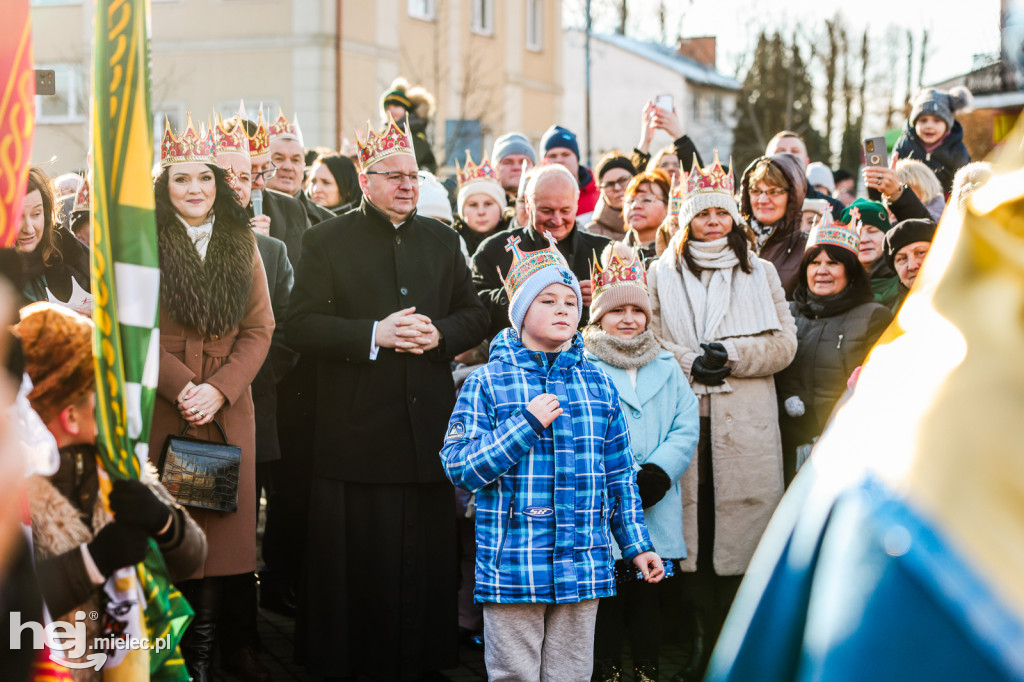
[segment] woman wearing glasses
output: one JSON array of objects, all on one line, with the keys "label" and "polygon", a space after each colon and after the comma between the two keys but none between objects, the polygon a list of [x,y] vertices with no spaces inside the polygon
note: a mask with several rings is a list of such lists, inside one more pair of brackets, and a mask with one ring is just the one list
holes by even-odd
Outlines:
[{"label": "woman wearing glasses", "polygon": [[717,162],[707,169],[693,168],[678,219],[681,227],[664,252],[650,267],[648,279],[652,310],[651,328],[663,347],[674,354],[699,401],[700,431],[696,457],[682,480],[686,558],[682,563],[684,592],[694,604],[705,637],[703,655],[698,642],[689,673],[701,680],[706,655],[711,651],[758,540],[783,493],[782,452],[773,375],[791,363],[797,347],[795,323],[774,266],[756,256],[750,234],[735,204],[733,176],[723,170]]},{"label": "woman wearing glasses", "polygon": [[592,215],[593,220],[586,225],[585,230],[590,233],[620,242],[626,235],[622,212],[626,188],[631,180],[636,174],[636,169],[630,159],[618,151],[612,151],[602,157],[595,168],[595,173],[600,191],[599,200]]},{"label": "woman wearing glasses", "polygon": [[624,208],[624,217],[627,233],[624,243],[639,250],[644,261],[655,257],[655,240],[658,229],[667,216],[668,210],[668,198],[670,190],[670,176],[659,168],[643,172],[631,179],[625,193]]},{"label": "woman wearing glasses", "polygon": [[803,205],[807,185],[803,167],[798,157],[784,153],[759,158],[750,164],[744,172],[741,184],[741,214],[748,223],[755,239],[756,251],[759,257],[772,263],[777,271],[788,299],[792,298],[798,279],[798,274],[806,243],[806,234],[801,231]]}]

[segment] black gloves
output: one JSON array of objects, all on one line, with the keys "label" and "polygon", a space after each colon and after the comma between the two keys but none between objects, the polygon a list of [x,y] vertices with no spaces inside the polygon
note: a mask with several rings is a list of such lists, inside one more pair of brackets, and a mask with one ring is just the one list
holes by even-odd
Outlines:
[{"label": "black gloves", "polygon": [[171,515],[171,509],[153,493],[145,483],[137,480],[122,480],[114,483],[109,498],[110,507],[119,522],[133,525],[147,532],[154,537],[163,529]]},{"label": "black gloves", "polygon": [[117,569],[137,564],[143,561],[148,544],[149,535],[145,530],[137,526],[114,521],[103,527],[87,546],[89,553],[100,572],[106,577],[110,577]]},{"label": "black gloves", "polygon": [[653,463],[644,463],[637,475],[637,483],[643,508],[646,509],[654,505],[662,499],[672,485],[672,481],[663,469]]},{"label": "black gloves", "polygon": [[722,344],[717,342],[709,344],[700,344],[705,353],[695,359],[691,368],[691,375],[695,381],[708,386],[721,385],[731,373],[731,368],[724,366],[728,360],[728,353]]}]

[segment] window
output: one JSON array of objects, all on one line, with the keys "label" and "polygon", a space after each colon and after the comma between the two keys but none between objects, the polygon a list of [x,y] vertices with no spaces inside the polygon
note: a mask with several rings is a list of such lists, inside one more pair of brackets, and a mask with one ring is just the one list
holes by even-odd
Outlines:
[{"label": "window", "polygon": [[473,32],[486,35],[493,35],[494,31],[494,11],[493,0],[472,0],[472,28]]},{"label": "window", "polygon": [[481,119],[446,119],[445,124],[445,133],[446,137],[445,148],[446,156],[445,165],[454,166],[456,158],[465,163],[464,153],[467,149],[474,159],[482,159],[483,149],[483,128]]},{"label": "window", "polygon": [[436,19],[436,0],[408,0],[408,13],[410,17],[418,19],[430,21]]},{"label": "window", "polygon": [[535,51],[541,51],[543,48],[543,17],[544,13],[543,0],[527,0],[526,5],[526,48]]},{"label": "window", "polygon": [[692,121],[701,121],[701,99],[700,95],[695,93],[692,100]]},{"label": "window", "polygon": [[89,99],[86,84],[82,75],[81,65],[65,64],[36,65],[40,69],[52,69],[54,73],[56,95],[36,95],[37,122],[42,124],[80,123],[86,120],[88,116]]},{"label": "window", "polygon": [[711,100],[712,118],[715,123],[723,123],[723,106],[722,97],[719,95],[714,95]]}]

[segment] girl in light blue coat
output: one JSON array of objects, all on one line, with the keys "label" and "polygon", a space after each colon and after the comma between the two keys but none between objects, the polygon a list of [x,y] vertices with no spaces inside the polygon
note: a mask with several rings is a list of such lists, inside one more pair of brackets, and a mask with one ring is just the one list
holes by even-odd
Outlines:
[{"label": "girl in light blue coat", "polygon": [[[631,445],[638,464],[637,482],[651,539],[664,564],[667,578],[687,554],[683,533],[683,514],[680,479],[693,459],[699,436],[698,401],[673,354],[662,349],[648,326],[651,310],[643,265],[635,252],[624,244],[612,243],[603,252],[600,265],[595,264],[592,275],[594,290],[590,324],[583,332],[587,358],[610,376],[620,397],[622,411],[627,420]],[[660,643],[660,603],[665,600],[659,584],[644,584],[616,550],[617,596],[600,600],[596,629],[594,680],[621,680],[622,642],[629,637],[636,681],[657,680]]]}]

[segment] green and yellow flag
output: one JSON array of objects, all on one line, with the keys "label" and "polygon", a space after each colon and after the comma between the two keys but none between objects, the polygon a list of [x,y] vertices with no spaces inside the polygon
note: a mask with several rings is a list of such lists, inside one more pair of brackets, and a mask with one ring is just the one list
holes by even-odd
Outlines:
[{"label": "green and yellow flag", "polygon": [[[137,479],[148,457],[148,442],[159,368],[159,341],[158,318],[159,283],[158,252],[151,173],[153,149],[149,91],[148,0],[96,0],[91,126],[92,130],[92,291],[94,298],[94,353],[96,366],[98,442],[101,462],[110,480]],[[108,661],[104,671],[104,680],[189,680],[177,645],[194,612],[170,582],[162,557],[152,541],[145,562],[137,567],[137,586],[129,577],[117,576],[107,594],[136,595],[144,602],[141,622],[125,624],[128,630],[138,631],[152,643],[159,639],[172,645],[161,650],[134,651]]]},{"label": "green and yellow flag", "polygon": [[34,98],[35,86],[32,57],[31,26],[28,1],[17,0],[4,6],[4,17],[0,24],[0,248],[12,246],[16,240],[24,195],[27,184],[34,118]]}]

